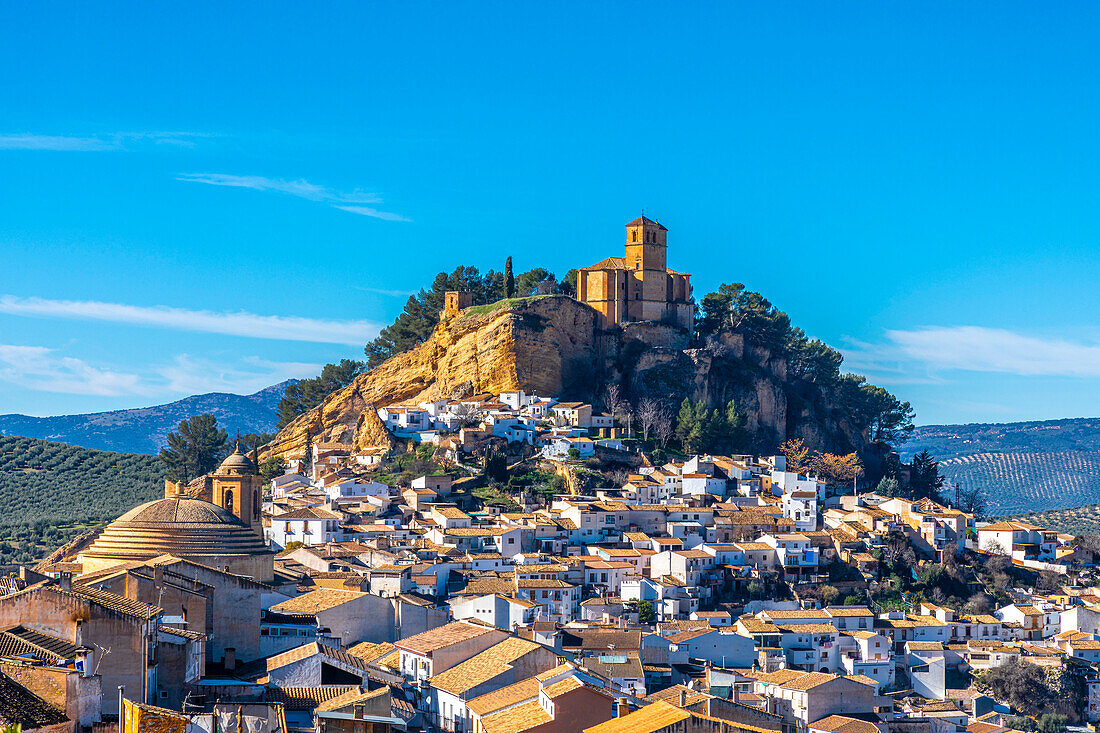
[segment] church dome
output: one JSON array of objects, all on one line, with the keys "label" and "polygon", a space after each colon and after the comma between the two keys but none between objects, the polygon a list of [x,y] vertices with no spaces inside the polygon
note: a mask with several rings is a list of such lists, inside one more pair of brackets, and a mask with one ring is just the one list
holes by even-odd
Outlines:
[{"label": "church dome", "polygon": [[244,454],[240,450],[238,445],[233,453],[226,457],[215,472],[215,475],[237,475],[250,474],[254,471],[254,466],[251,460]]},{"label": "church dome", "polygon": [[80,553],[87,573],[91,566],[100,567],[134,561],[144,561],[161,555],[168,554],[221,569],[228,566],[234,573],[245,566],[255,566],[255,560],[272,558],[272,554],[261,537],[251,528],[230,512],[207,501],[180,497],[172,497],[149,502],[132,509],[107,526],[88,548]]}]

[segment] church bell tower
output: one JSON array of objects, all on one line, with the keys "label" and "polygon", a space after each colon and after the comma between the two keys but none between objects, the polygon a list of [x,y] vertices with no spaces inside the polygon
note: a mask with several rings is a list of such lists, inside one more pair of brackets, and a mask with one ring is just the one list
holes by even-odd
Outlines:
[{"label": "church bell tower", "polygon": [[625,263],[628,268],[636,270],[654,270],[665,271],[667,258],[667,229],[659,223],[642,216],[632,221],[626,225],[627,234]]}]

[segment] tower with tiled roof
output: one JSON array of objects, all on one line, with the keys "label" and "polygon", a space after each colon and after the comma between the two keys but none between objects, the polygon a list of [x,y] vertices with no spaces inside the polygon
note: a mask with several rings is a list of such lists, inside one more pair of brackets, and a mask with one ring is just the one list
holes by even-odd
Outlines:
[{"label": "tower with tiled roof", "polygon": [[624,257],[610,257],[596,264],[578,271],[577,298],[600,312],[600,327],[611,328],[629,322],[661,322],[688,330],[692,327],[693,311],[690,275],[667,269],[667,229],[659,223],[642,216],[626,224],[626,241]]}]

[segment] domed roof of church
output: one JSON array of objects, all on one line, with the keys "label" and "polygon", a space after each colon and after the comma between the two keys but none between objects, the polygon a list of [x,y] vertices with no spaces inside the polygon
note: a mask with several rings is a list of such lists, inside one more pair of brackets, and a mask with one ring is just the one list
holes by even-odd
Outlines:
[{"label": "domed roof of church", "polygon": [[215,475],[236,475],[253,472],[254,467],[252,462],[246,455],[241,452],[238,444],[233,453],[226,457],[215,472]]},{"label": "domed roof of church", "polygon": [[124,562],[147,559],[167,554],[202,562],[204,557],[266,554],[270,552],[260,535],[227,510],[203,500],[180,497],[172,497],[146,503],[132,509],[107,526],[103,531],[81,555]]}]

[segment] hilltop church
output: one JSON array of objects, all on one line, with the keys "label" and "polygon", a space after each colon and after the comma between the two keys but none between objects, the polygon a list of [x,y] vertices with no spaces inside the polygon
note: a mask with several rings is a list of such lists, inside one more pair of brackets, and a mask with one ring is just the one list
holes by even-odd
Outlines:
[{"label": "hilltop church", "polygon": [[600,327],[606,328],[637,321],[657,321],[687,329],[693,326],[693,302],[689,274],[672,271],[666,267],[667,229],[659,223],[642,216],[626,224],[627,236],[624,257],[610,257],[577,272],[577,300],[591,306],[600,313]]}]

